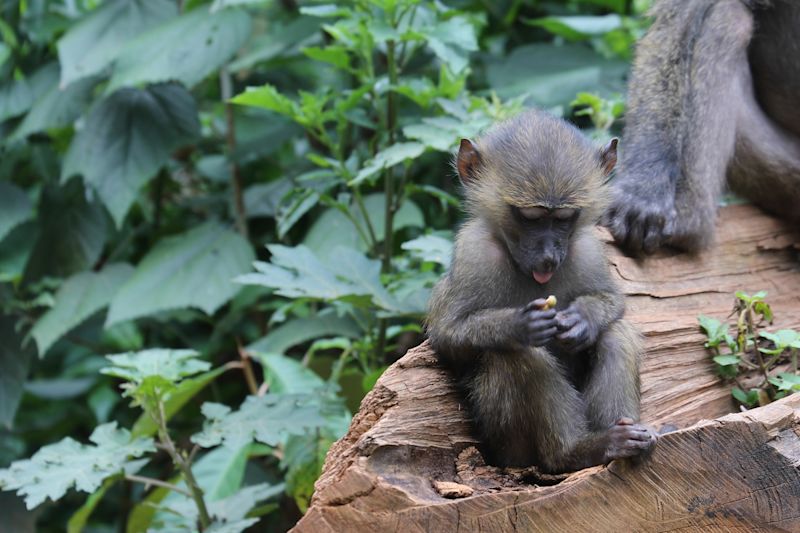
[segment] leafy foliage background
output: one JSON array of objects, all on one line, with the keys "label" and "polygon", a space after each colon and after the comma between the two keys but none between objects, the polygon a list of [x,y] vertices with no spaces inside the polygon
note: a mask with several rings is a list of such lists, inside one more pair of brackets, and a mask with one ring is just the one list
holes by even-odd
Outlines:
[{"label": "leafy foliage background", "polygon": [[[291,526],[306,508],[328,446],[346,430],[350,415],[387,365],[421,340],[421,322],[430,288],[449,263],[452,231],[460,217],[457,181],[449,163],[457,141],[530,104],[571,118],[599,140],[618,132],[633,42],[645,29],[646,0],[497,1],[355,0],[333,4],[288,0],[10,0],[0,5],[0,468],[0,486],[33,496],[26,507],[14,492],[0,492],[0,513],[12,531],[191,530],[198,511],[182,493],[123,481],[124,475],[144,475],[183,487],[187,480],[168,455],[153,448],[161,410],[176,445],[193,451],[190,465],[221,531],[281,531]],[[165,509],[189,518],[178,523]]]}]

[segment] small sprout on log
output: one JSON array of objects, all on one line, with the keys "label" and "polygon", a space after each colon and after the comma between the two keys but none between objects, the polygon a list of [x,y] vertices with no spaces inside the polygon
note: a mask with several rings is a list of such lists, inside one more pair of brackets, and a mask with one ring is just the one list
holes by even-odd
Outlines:
[{"label": "small sprout on log", "polygon": [[[794,392],[800,391],[800,375],[798,375],[797,352],[800,347],[800,333],[789,329],[779,330],[773,333],[759,330],[764,324],[773,322],[773,311],[765,299],[767,294],[764,290],[751,295],[737,290],[733,313],[736,317],[736,323],[733,328],[726,323],[706,316],[697,317],[707,337],[705,347],[711,351],[720,376],[735,383],[731,393],[743,408],[762,406]],[[731,328],[736,332],[731,334]]]}]

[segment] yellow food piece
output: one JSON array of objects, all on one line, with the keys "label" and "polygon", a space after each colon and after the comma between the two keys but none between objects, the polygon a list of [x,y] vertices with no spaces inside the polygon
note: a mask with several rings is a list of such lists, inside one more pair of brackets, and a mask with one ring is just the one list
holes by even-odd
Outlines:
[{"label": "yellow food piece", "polygon": [[557,305],[557,300],[555,296],[554,295],[550,295],[546,300],[544,305],[543,310],[547,310],[553,308]]}]

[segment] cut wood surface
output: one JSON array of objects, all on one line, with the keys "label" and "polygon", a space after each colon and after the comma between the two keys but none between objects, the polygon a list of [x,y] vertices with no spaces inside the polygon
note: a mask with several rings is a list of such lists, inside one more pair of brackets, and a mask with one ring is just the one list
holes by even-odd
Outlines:
[{"label": "cut wood surface", "polygon": [[609,244],[610,265],[627,297],[627,315],[646,335],[647,349],[642,368],[642,420],[653,425],[669,423],[683,429],[661,437],[653,453],[642,461],[618,461],[565,476],[541,476],[533,470],[501,470],[483,464],[462,403],[426,342],[414,349],[388,369],[362,403],[347,434],[330,449],[310,510],[293,530],[299,532],[352,532],[651,531],[800,531],[800,393],[765,407],[734,415],[729,386],[717,378],[696,320],[700,313],[723,319],[731,313],[734,292],[766,290],[776,316],[773,328],[800,328],[800,236],[792,227],[749,206],[729,206],[720,211],[717,246],[698,256],[666,253],[643,260],[626,257]]}]

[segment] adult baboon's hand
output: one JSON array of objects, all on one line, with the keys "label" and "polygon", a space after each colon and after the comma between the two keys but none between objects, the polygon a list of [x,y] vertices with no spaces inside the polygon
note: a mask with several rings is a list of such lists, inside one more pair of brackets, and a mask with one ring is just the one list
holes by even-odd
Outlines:
[{"label": "adult baboon's hand", "polygon": [[603,218],[603,225],[609,229],[616,242],[631,253],[652,253],[669,242],[673,234],[677,217],[677,213],[674,203],[674,192],[670,191],[659,194],[644,194],[640,191],[631,191],[620,188],[616,188],[612,191],[613,199]]}]

